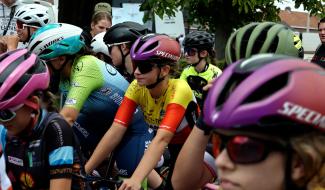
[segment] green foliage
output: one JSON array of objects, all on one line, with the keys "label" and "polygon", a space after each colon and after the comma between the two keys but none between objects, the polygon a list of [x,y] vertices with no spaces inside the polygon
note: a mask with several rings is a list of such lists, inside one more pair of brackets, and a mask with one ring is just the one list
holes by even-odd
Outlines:
[{"label": "green foliage", "polygon": [[[145,0],[142,4],[140,10],[147,11],[144,20],[150,19],[154,12],[155,13],[162,18],[164,14],[170,16],[174,16],[178,7],[187,12],[189,16],[188,21],[192,24],[199,24],[211,31],[215,31],[216,27],[223,26],[224,24],[231,25],[231,28],[235,28],[254,21],[278,21],[279,19],[278,15],[279,9],[275,6],[274,1],[266,0]],[[305,9],[310,11],[311,15],[319,15],[324,16],[325,10],[325,6],[322,5],[323,0],[295,0],[295,6],[298,7],[304,4]],[[285,0],[277,0],[281,2]]]}]

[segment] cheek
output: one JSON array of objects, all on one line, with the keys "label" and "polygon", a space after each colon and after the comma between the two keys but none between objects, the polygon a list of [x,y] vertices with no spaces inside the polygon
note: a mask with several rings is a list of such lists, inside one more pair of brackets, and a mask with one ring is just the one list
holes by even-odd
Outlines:
[{"label": "cheek", "polygon": [[265,190],[284,190],[284,177],[285,165],[284,156],[279,153],[271,153],[266,160],[260,163],[251,165],[238,165],[238,169],[244,171],[242,177],[238,179],[241,180],[241,184],[244,189],[255,190],[259,190],[261,186]]}]

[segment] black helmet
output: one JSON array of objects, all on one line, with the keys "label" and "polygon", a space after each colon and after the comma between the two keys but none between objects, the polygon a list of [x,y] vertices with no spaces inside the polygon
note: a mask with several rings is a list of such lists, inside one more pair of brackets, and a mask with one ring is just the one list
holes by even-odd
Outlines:
[{"label": "black helmet", "polygon": [[207,32],[203,31],[196,31],[192,32],[187,35],[186,36],[183,42],[183,46],[186,48],[196,48],[202,50],[208,50],[213,48],[214,44],[214,36],[211,34]]},{"label": "black helmet", "polygon": [[127,21],[128,22],[119,23],[115,25],[108,29],[104,37],[104,40],[105,44],[109,44],[125,42],[132,42],[132,43],[139,37],[150,32],[150,30],[140,24],[135,22]]}]

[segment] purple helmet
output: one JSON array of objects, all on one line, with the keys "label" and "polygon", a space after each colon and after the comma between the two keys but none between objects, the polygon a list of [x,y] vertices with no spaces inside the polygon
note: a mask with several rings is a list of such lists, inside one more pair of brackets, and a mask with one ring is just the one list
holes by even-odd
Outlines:
[{"label": "purple helmet", "polygon": [[34,91],[46,89],[48,88],[50,78],[49,72],[44,62],[38,58],[35,54],[31,53],[26,49],[20,49],[5,53],[0,56],[0,110],[2,110],[16,106],[23,103]]},{"label": "purple helmet", "polygon": [[[204,120],[208,125],[221,131],[234,130],[244,130],[254,129],[254,132],[264,132],[268,134],[273,132],[277,135],[288,135],[286,129],[290,130],[290,126],[302,126],[303,130],[312,129],[311,126],[325,131],[325,102],[324,98],[325,92],[325,88],[324,84],[325,78],[325,73],[323,69],[314,64],[298,59],[279,55],[267,54],[263,54],[244,60],[240,60],[227,68],[210,89],[204,105]],[[296,133],[298,128],[293,128]],[[287,128],[280,126],[286,126]]]},{"label": "purple helmet", "polygon": [[[179,44],[175,39],[173,39],[166,35],[156,34],[147,34],[137,39],[133,45],[132,46],[130,54],[131,56],[132,61],[135,62],[139,61],[141,64],[141,61],[152,61],[158,64],[174,63],[178,61],[180,57],[181,53],[180,45]],[[145,63],[147,62],[142,62]]]}]

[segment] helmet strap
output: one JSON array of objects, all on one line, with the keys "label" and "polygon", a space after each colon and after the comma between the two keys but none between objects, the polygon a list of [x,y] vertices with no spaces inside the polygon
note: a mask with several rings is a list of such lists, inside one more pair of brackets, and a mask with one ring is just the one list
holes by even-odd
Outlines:
[{"label": "helmet strap", "polygon": [[293,152],[292,148],[288,147],[286,150],[286,157],[285,174],[285,190],[306,190],[306,187],[298,187],[293,181],[291,176],[292,174],[292,164]]},{"label": "helmet strap", "polygon": [[160,78],[161,69],[159,66],[159,73],[156,79],[156,82],[152,84],[146,86],[147,89],[153,89],[155,87],[161,82],[165,79],[165,76]]}]

